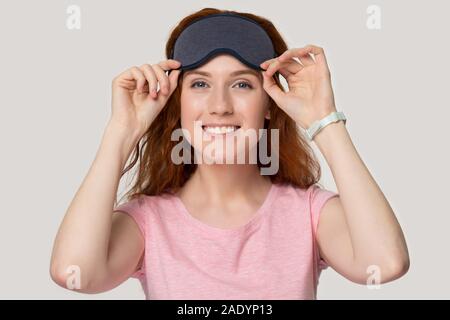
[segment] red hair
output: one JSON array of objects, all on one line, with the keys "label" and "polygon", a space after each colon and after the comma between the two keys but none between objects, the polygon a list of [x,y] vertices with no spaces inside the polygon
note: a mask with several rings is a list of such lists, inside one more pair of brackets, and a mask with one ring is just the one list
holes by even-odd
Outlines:
[{"label": "red hair", "polygon": [[[137,172],[137,179],[125,196],[129,200],[133,199],[142,194],[149,195],[158,195],[166,192],[173,193],[183,186],[198,167],[193,160],[194,149],[191,145],[192,164],[174,164],[171,159],[171,150],[179,141],[171,141],[171,135],[174,130],[181,127],[180,116],[180,98],[181,94],[182,74],[179,75],[177,87],[170,97],[165,106],[155,119],[147,131],[138,142],[132,155],[134,160],[122,171],[121,177],[134,166],[139,158],[139,166]],[[270,119],[265,119],[264,129],[279,129],[279,170],[273,175],[269,176],[273,183],[288,183],[301,188],[307,188],[313,184],[318,183],[321,175],[321,168],[311,147],[304,138],[296,124],[270,97]],[[288,49],[285,41],[272,23],[265,18],[253,14],[227,10],[221,10],[213,8],[205,8],[183,18],[172,31],[166,44],[165,52],[168,59],[178,36],[190,22],[198,18],[212,14],[229,12],[238,14],[253,19],[263,27],[272,40],[276,55],[280,55]],[[284,89],[280,82],[280,76],[277,71],[273,76],[279,88]],[[270,140],[270,133],[267,137],[268,153],[272,156]],[[258,159],[258,167],[271,166],[261,164]]]}]

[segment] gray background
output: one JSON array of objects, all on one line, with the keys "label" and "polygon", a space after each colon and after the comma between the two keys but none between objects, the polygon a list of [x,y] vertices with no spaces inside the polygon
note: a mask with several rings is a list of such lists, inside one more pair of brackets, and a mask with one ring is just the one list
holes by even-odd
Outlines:
[{"label": "gray background", "polygon": [[[48,270],[54,237],[65,212],[93,160],[110,113],[111,82],[114,76],[133,65],[158,62],[164,58],[164,46],[170,31],[182,17],[206,6],[250,12],[269,18],[284,36],[290,47],[302,47],[311,43],[324,48],[332,76],[337,108],[348,116],[347,128],[360,155],[392,206],[405,232],[410,253],[411,268],[404,277],[374,290],[348,281],[330,268],[321,274],[318,299],[385,299],[450,298],[446,268],[450,260],[447,246],[450,241],[448,196],[449,172],[449,146],[448,142],[450,47],[444,30],[450,30],[450,7],[447,1],[181,1],[16,1],[0,1],[0,49],[1,162],[0,285],[0,298],[43,299],[145,299],[138,280],[132,278],[111,291],[95,295],[82,294],[63,289],[51,281]],[[367,7],[373,3],[381,7],[381,30],[370,30],[366,27]],[[81,7],[81,30],[66,29],[67,7],[73,3]],[[324,187],[336,191],[332,175],[317,147],[312,144],[322,164]]]}]

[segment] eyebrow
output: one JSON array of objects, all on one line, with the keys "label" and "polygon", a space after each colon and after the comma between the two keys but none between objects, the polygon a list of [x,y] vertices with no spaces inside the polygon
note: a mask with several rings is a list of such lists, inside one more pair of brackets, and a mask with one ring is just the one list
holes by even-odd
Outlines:
[{"label": "eyebrow", "polygon": [[[238,70],[231,73],[230,72],[230,76],[236,76],[244,74],[248,74],[253,75],[257,77],[259,77],[259,73],[253,70],[249,69],[245,69],[241,70]],[[211,74],[207,72],[198,70],[189,70],[185,72],[185,76],[196,74],[202,75],[207,77],[211,77]]]}]

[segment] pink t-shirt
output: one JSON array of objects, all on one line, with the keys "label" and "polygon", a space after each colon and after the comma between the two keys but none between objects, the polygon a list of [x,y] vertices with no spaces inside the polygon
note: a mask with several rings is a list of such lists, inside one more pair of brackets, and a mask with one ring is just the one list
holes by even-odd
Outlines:
[{"label": "pink t-shirt", "polygon": [[290,184],[273,184],[262,205],[248,223],[240,227],[232,229],[223,229],[208,225],[190,215],[180,198],[174,195],[143,196],[120,205],[115,209],[128,213],[137,223],[145,239],[145,252],[142,267],[131,276],[139,279],[147,299],[179,299],[184,300],[199,299],[236,300],[253,299],[316,299],[316,291],[320,272],[329,266],[319,255],[315,238],[320,210],[328,199],[338,194],[315,185],[303,190]]}]

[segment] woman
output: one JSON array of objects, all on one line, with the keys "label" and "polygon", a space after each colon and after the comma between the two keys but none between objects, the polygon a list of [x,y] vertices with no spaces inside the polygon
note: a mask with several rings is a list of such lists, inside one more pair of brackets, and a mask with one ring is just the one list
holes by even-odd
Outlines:
[{"label": "woman", "polygon": [[[319,187],[320,167],[310,147],[300,133],[297,127],[310,130],[316,122],[336,113],[336,109],[329,71],[323,49],[314,45],[290,49],[270,21],[252,14],[206,8],[183,19],[173,31],[166,45],[166,54],[169,59],[153,65],[146,64],[126,70],[113,80],[112,114],[93,164],[69,207],[56,238],[51,263],[51,277],[61,286],[68,287],[67,267],[76,265],[80,273],[77,291],[90,293],[110,290],[132,276],[141,281],[147,299],[315,299],[320,271],[329,266],[351,281],[364,284],[374,279],[377,284],[400,278],[409,268],[409,257],[403,233],[388,202],[359,157],[343,121],[329,122],[312,136],[331,169],[339,194]],[[203,28],[193,29],[194,23],[226,13],[252,20],[247,34],[255,30],[254,37],[267,35],[272,47],[274,55],[263,61],[251,52],[252,45],[259,46],[263,40],[230,42],[227,50],[209,52],[209,56],[193,57],[180,43],[187,33],[198,40]],[[276,171],[268,176],[261,173],[267,163],[249,161],[251,151],[263,149],[263,140],[247,140],[248,144],[234,144],[230,149],[222,148],[232,140],[245,141],[244,131],[270,130],[267,148],[280,161]],[[128,201],[119,206],[115,200],[120,179],[140,159],[136,182],[128,193]],[[181,128],[190,150],[187,161],[178,164],[173,152],[178,142],[173,140],[173,132]],[[205,49],[205,42],[185,40],[187,48],[197,46],[194,55]],[[121,172],[135,146],[134,161]],[[279,74],[287,80],[288,92],[280,83]],[[217,22],[210,20],[210,28],[218,31]],[[224,39],[232,39],[235,33],[223,33]],[[235,162],[243,154],[245,163]],[[368,270],[375,270],[374,276],[369,276]],[[273,140],[272,132],[277,133],[277,141]],[[235,161],[225,163],[228,156]],[[200,139],[194,137],[200,130]],[[178,56],[184,61],[171,59]]]}]

